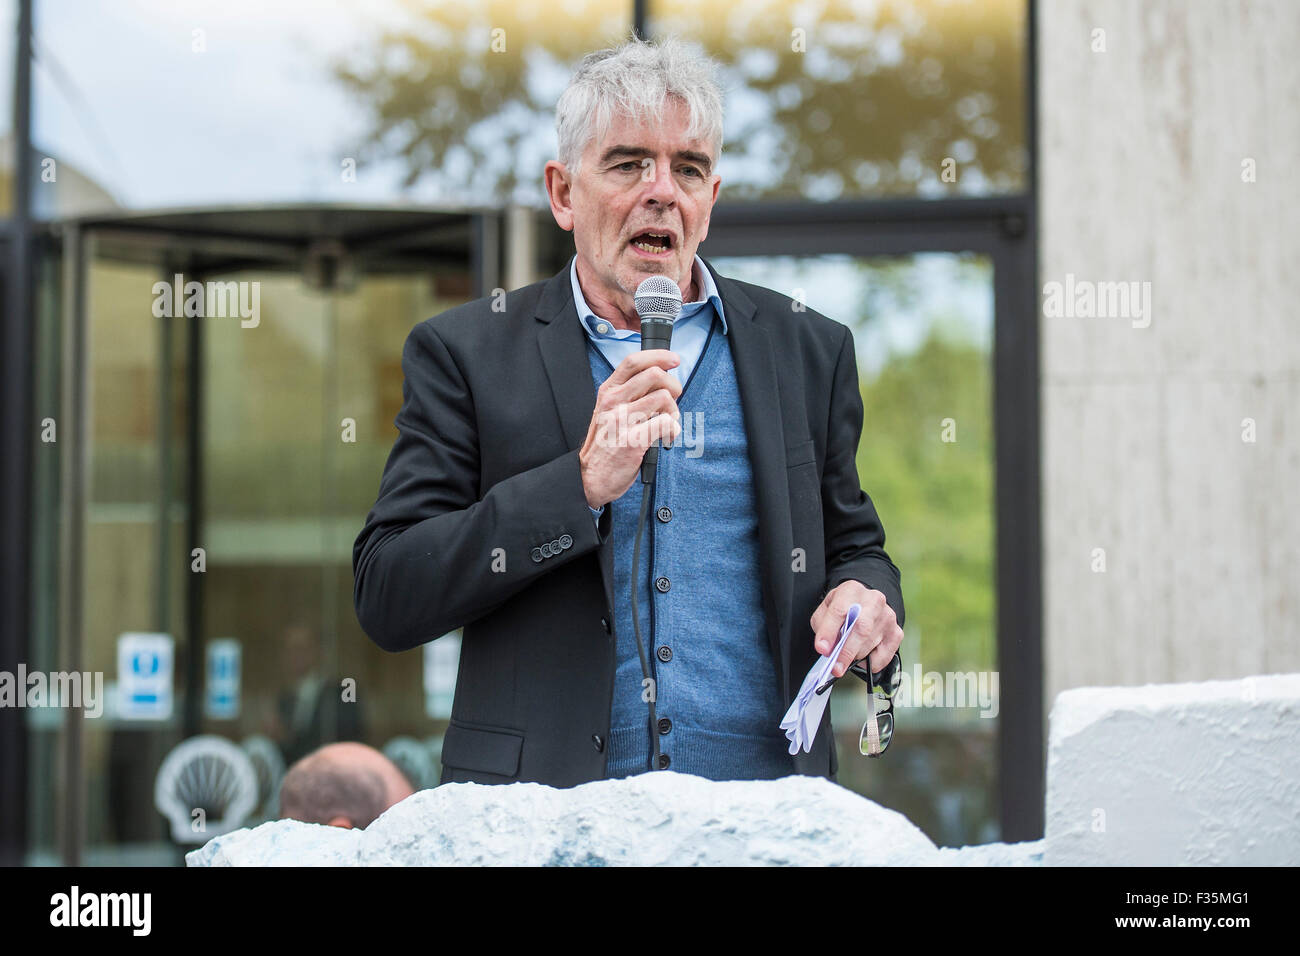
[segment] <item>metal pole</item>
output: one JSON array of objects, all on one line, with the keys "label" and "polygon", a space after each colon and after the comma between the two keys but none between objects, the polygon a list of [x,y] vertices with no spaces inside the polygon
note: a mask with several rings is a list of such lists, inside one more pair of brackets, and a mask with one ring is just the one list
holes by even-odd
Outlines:
[{"label": "metal pole", "polygon": [[[32,0],[18,0],[15,49],[13,209],[5,284],[6,302],[0,342],[0,398],[4,412],[0,417],[0,669],[15,673],[28,654],[30,620],[30,538],[31,472],[33,464],[32,379],[31,198],[31,50]],[[22,708],[0,708],[0,865],[20,865],[26,848],[26,788],[27,740]]]},{"label": "metal pole", "polygon": [[[186,453],[186,473],[188,506],[185,561],[189,569],[193,548],[209,546],[202,538],[204,524],[203,475],[203,390],[204,332],[202,316],[189,317],[187,342],[187,404],[190,417]],[[186,698],[182,711],[181,730],[182,739],[199,734],[201,727],[202,668],[204,661],[204,603],[206,574],[187,570],[185,605],[185,645],[187,652],[185,676]]]},{"label": "metal pole", "polygon": [[1029,0],[1026,25],[1025,138],[1029,157],[1027,214],[1023,220],[1003,219],[1009,254],[1000,261],[994,289],[998,315],[995,350],[995,416],[998,532],[998,661],[1002,704],[998,722],[999,812],[1002,842],[1040,839],[1044,835],[1046,746],[1044,697],[1044,657],[1041,520],[1041,463],[1037,243],[1037,3]]},{"label": "metal pole", "polygon": [[[60,412],[64,446],[61,456],[59,573],[59,622],[58,661],[68,671],[81,671],[84,643],[84,609],[85,525],[87,506],[86,466],[90,436],[88,400],[88,328],[85,293],[90,241],[75,223],[64,230],[63,308],[62,361]],[[61,856],[66,866],[80,866],[85,833],[83,740],[84,720],[79,709],[65,709],[64,730],[59,751],[60,781],[57,796]]]},{"label": "metal pole", "polygon": [[647,23],[648,19],[648,4],[647,0],[634,0],[633,5],[633,28],[637,36],[644,40],[649,40]]}]

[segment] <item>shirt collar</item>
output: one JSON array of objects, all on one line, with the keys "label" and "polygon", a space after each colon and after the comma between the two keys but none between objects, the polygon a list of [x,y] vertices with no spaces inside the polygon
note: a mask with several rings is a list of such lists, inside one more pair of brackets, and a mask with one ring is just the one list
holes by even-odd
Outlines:
[{"label": "shirt collar", "polygon": [[[693,303],[684,303],[678,321],[691,318],[711,303],[720,321],[723,335],[728,331],[721,298],[712,275],[697,253],[694,260],[693,268],[697,287],[702,293],[702,297]],[[576,254],[571,261],[570,270],[573,298],[579,318],[589,337],[612,337],[620,338],[639,337],[639,333],[614,328],[612,324],[602,319],[591,310],[582,293],[576,272]],[[607,327],[607,332],[599,332],[598,327],[603,324]]]}]

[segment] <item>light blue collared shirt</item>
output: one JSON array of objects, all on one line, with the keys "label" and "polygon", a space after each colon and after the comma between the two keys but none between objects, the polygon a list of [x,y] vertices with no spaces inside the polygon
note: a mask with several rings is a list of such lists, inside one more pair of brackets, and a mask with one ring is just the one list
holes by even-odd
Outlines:
[{"label": "light blue collared shirt", "polygon": [[[703,297],[697,301],[683,304],[681,312],[673,326],[671,350],[681,358],[681,364],[671,372],[685,385],[707,341],[713,313],[719,317],[721,333],[726,334],[727,328],[722,302],[711,273],[696,254],[693,269],[697,286]],[[592,312],[582,293],[577,276],[575,255],[570,267],[573,296],[579,318],[587,335],[614,368],[629,355],[641,349],[640,331],[621,329]]]},{"label": "light blue collared shirt", "polygon": [[[722,302],[712,275],[696,254],[693,267],[695,280],[702,297],[697,301],[683,304],[681,312],[673,325],[671,349],[681,360],[679,366],[671,371],[684,386],[704,350],[715,312],[718,317],[721,331],[725,336],[727,328]],[[596,315],[590,308],[582,293],[577,275],[575,254],[570,266],[573,297],[580,322],[589,340],[593,342],[612,367],[617,367],[620,361],[641,348],[641,332],[616,328],[613,323]],[[597,520],[603,512],[603,508],[590,510]]]}]

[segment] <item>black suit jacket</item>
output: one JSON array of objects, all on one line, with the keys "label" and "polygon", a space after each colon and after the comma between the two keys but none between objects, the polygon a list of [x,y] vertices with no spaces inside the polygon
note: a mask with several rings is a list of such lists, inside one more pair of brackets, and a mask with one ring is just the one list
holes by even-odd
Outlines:
[{"label": "black suit jacket", "polygon": [[[415,325],[403,347],[404,402],[395,420],[399,434],[386,463],[376,503],[354,545],[355,606],[362,628],[381,648],[400,652],[464,627],[453,711],[442,749],[443,783],[535,781],[563,788],[604,777],[615,667],[614,613],[613,556],[610,508],[594,523],[581,483],[578,456],[596,403],[594,387],[567,267],[552,278],[511,292],[494,311],[492,299],[479,299]],[[873,504],[861,489],[855,461],[863,414],[850,329],[765,288],[722,277],[707,263],[724,305],[755,483],[767,637],[787,707],[816,658],[809,619],[828,589],[852,578],[884,593],[901,626],[904,616],[899,573],[884,550],[884,533]],[[811,752],[795,755],[797,773],[835,777],[836,761],[828,708]],[[748,669],[737,660],[734,679],[742,687]]]}]

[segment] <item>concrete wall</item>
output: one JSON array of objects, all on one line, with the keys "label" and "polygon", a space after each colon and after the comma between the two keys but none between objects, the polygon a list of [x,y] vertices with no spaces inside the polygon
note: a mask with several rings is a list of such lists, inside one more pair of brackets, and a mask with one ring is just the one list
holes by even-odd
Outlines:
[{"label": "concrete wall", "polygon": [[1039,0],[1038,66],[1042,283],[1148,281],[1149,313],[1041,316],[1046,706],[1064,688],[1219,678],[1300,670],[1300,183],[1300,4],[1292,0]]}]

